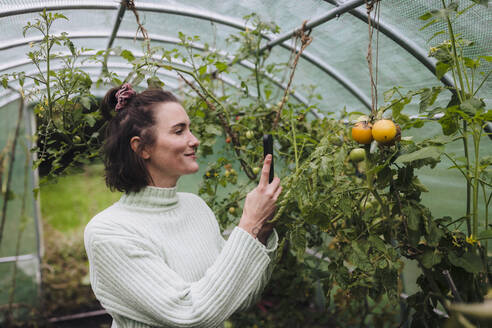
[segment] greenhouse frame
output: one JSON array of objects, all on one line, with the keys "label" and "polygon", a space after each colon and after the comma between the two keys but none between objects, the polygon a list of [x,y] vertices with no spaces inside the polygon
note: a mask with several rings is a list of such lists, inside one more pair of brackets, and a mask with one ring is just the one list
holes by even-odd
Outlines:
[{"label": "greenhouse frame", "polygon": [[[109,325],[112,319],[92,294],[89,278],[89,264],[83,248],[83,228],[91,218],[120,197],[108,199],[73,188],[48,197],[70,176],[93,177],[89,167],[95,167],[98,184],[104,185],[100,152],[107,118],[98,110],[107,90],[129,81],[138,92],[158,86],[174,93],[188,113],[200,144],[198,173],[181,178],[177,190],[201,195],[215,214],[223,234],[227,236],[239,219],[248,187],[250,191],[258,180],[259,162],[263,157],[261,135],[273,134],[276,171],[284,189],[275,217],[280,244],[277,267],[259,302],[247,311],[237,313],[222,323],[226,327],[421,327],[424,323],[430,327],[486,327],[492,320],[491,228],[492,162],[492,0],[326,0],[284,1],[64,0],[5,0],[0,2],[0,170],[0,309],[0,325],[8,327],[69,327]],[[395,130],[389,141],[380,140],[375,128],[380,120]],[[85,213],[76,198],[102,199]],[[80,265],[68,282],[70,250]],[[67,211],[51,199],[66,198]],[[364,131],[369,131],[369,141],[358,139]],[[57,270],[67,270],[66,276],[57,279]],[[102,194],[111,194],[108,188],[99,187]],[[65,224],[55,223],[57,214]]]}]

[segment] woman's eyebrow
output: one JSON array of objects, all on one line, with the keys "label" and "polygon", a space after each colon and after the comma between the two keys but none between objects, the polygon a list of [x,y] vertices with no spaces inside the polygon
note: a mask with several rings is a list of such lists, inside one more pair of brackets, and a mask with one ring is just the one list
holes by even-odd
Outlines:
[{"label": "woman's eyebrow", "polygon": [[171,129],[178,127],[183,128],[187,126],[188,124],[184,122],[179,122],[181,123],[178,123],[172,126]]}]

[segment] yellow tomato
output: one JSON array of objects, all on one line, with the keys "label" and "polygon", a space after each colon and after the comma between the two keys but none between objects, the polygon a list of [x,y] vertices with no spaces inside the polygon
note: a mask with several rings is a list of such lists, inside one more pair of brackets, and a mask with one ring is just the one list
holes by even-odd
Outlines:
[{"label": "yellow tomato", "polygon": [[370,144],[372,140],[372,135],[371,130],[372,126],[370,123],[364,122],[358,122],[353,126],[352,131],[352,138],[356,141],[361,144]]},{"label": "yellow tomato", "polygon": [[391,143],[395,137],[397,133],[397,128],[394,122],[390,120],[384,119],[375,122],[372,131],[372,137],[377,141],[382,144]]}]

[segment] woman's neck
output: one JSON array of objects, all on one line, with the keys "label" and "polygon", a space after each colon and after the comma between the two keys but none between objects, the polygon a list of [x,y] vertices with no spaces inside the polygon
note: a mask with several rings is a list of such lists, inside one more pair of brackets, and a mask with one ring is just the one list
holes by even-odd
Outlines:
[{"label": "woman's neck", "polygon": [[162,176],[158,177],[152,177],[152,180],[149,185],[151,186],[163,188],[172,188],[176,187],[179,177],[167,177]]}]

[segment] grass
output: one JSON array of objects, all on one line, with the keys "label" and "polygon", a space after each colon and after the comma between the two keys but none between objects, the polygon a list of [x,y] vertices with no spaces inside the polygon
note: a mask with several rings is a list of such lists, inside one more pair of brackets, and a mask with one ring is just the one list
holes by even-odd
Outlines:
[{"label": "grass", "polygon": [[107,207],[116,201],[121,197],[121,193],[117,192],[112,192],[106,187],[103,176],[103,167],[101,163],[84,167],[83,172],[59,178],[41,185],[41,209],[43,221],[55,229],[64,232],[70,232],[84,226],[93,216]]},{"label": "grass", "polygon": [[[88,281],[89,266],[83,243],[83,232],[86,225],[93,216],[118,200],[122,194],[118,192],[111,192],[104,183],[102,163],[83,167],[82,172],[61,177],[41,184],[40,188],[41,208],[45,249],[42,267],[43,291],[43,298],[44,304],[41,310],[43,319],[101,309],[99,303],[95,298]],[[103,325],[93,327],[108,327]]]}]

